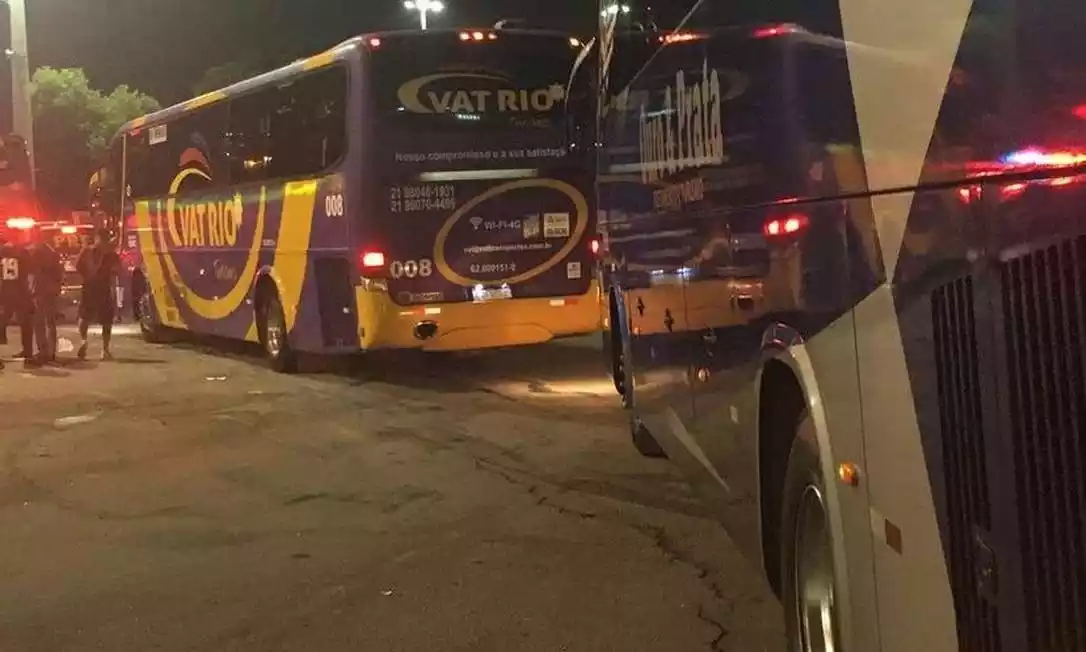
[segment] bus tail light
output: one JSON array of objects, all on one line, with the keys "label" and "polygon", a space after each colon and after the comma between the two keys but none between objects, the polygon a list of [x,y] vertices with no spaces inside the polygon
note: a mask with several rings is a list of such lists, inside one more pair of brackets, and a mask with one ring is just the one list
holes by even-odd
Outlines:
[{"label": "bus tail light", "polygon": [[774,218],[767,220],[763,226],[763,232],[765,236],[771,238],[792,236],[801,232],[809,226],[809,220],[807,216],[802,214],[797,213],[780,218]]},{"label": "bus tail light", "polygon": [[466,42],[471,41],[480,42],[486,40],[497,40],[498,37],[496,33],[492,32],[474,31],[463,31],[459,33],[459,40]]},{"label": "bus tail light", "polygon": [[358,257],[358,265],[360,273],[364,276],[380,276],[386,270],[386,258],[384,253],[378,250],[370,249],[366,249],[359,252]]},{"label": "bus tail light", "polygon": [[591,253],[595,256],[599,257],[602,248],[600,239],[597,235],[597,237],[592,237],[589,242],[589,248]]}]

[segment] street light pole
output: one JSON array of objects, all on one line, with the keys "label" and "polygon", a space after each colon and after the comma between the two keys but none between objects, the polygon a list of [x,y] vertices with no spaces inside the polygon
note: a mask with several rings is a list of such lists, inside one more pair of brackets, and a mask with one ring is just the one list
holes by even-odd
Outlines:
[{"label": "street light pole", "polygon": [[10,48],[5,54],[10,62],[12,74],[13,130],[25,140],[29,158],[31,181],[31,186],[34,187],[36,178],[33,131],[33,123],[30,94],[30,81],[25,0],[5,0],[9,7],[11,28]]},{"label": "street light pole", "polygon": [[441,13],[445,7],[444,3],[439,0],[405,0],[404,7],[411,11],[417,11],[419,15],[420,27],[423,31],[428,28],[427,13]]}]

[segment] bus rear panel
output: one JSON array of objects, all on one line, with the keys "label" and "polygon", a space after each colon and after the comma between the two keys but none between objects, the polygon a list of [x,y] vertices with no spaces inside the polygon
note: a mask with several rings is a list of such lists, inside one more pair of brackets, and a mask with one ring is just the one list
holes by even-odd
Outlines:
[{"label": "bus rear panel", "polygon": [[595,213],[591,196],[591,175],[584,160],[569,150],[565,106],[566,80],[581,43],[565,34],[508,30],[474,30],[383,35],[368,38],[366,110],[361,118],[372,145],[366,152],[368,209],[356,219],[356,240],[372,266],[368,274],[383,277],[386,289],[360,299],[370,305],[373,321],[363,342],[366,348],[470,349],[542,342],[559,336],[590,332],[598,327],[594,270]]}]

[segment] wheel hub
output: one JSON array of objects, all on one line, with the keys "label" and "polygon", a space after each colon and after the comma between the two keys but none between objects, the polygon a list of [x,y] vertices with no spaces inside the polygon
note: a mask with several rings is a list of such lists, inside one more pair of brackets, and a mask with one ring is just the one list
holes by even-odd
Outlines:
[{"label": "wheel hub", "polygon": [[140,295],[139,304],[139,316],[140,324],[145,331],[151,331],[154,326],[152,311],[151,300],[149,292],[145,291]]},{"label": "wheel hub", "polygon": [[267,322],[266,330],[265,345],[269,354],[274,357],[278,356],[282,350],[284,331],[284,326],[282,322],[282,318],[278,311],[273,310],[267,317],[266,324]]},{"label": "wheel hub", "polygon": [[808,486],[801,498],[797,515],[795,550],[796,609],[798,618],[801,650],[805,652],[839,652],[832,547],[824,500],[821,492],[816,486]]}]

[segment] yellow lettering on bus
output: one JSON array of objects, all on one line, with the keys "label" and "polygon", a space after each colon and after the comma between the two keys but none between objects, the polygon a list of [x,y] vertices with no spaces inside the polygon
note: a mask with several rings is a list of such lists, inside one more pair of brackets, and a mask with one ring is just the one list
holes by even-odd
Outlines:
[{"label": "yellow lettering on bus", "polygon": [[207,242],[206,237],[206,221],[207,204],[200,204],[196,206],[196,230],[199,246],[206,246]]},{"label": "yellow lettering on bus", "polygon": [[226,240],[229,246],[233,246],[237,244],[238,230],[243,214],[243,201],[240,193],[236,195],[232,204],[228,202],[225,206],[224,211],[224,222],[226,229]]},{"label": "yellow lettering on bus", "polygon": [[178,214],[181,224],[181,242],[177,244],[180,246],[190,246],[192,243],[192,224],[191,207],[187,205],[183,205],[178,209]]},{"label": "yellow lettering on bus", "polygon": [[220,208],[221,204],[210,202],[208,206],[209,238],[211,246],[220,247],[225,244],[221,224],[221,212]]}]

